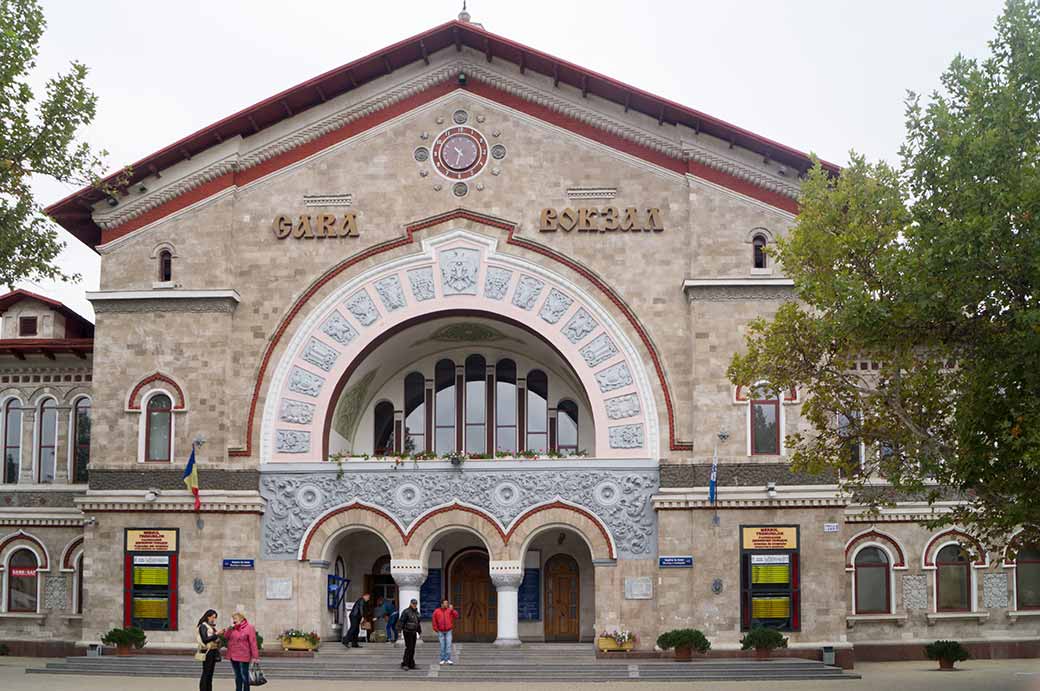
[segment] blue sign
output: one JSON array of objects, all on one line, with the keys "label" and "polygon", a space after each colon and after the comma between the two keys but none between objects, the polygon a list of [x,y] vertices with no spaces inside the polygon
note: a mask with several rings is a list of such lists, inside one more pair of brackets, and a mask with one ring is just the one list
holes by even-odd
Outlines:
[{"label": "blue sign", "polygon": [[[420,589],[420,617],[423,619],[431,619],[435,609],[440,606],[441,594],[441,569],[434,569],[429,569],[427,578]],[[402,606],[407,606],[408,603],[402,603]]]},{"label": "blue sign", "polygon": [[223,559],[223,569],[228,570],[250,570],[254,569],[254,559]]},{"label": "blue sign", "polygon": [[536,568],[524,569],[524,577],[518,589],[518,620],[530,620],[535,621],[540,619],[540,570]]},{"label": "blue sign", "polygon": [[659,568],[691,568],[693,565],[693,556],[659,556]]}]

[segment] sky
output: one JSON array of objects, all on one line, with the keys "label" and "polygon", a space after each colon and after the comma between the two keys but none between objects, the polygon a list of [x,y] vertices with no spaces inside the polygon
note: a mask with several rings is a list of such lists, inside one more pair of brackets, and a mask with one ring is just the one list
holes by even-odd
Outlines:
[{"label": "sky", "polygon": [[[984,58],[1002,2],[998,0],[711,0],[646,1],[472,0],[467,7],[473,19],[490,31],[690,107],[837,164],[846,164],[850,148],[870,158],[894,161],[903,138],[903,104],[908,90],[926,94],[938,88],[940,75],[956,54]],[[106,152],[112,169],[126,165],[228,115],[300,82],[456,17],[462,2],[443,0],[178,0],[174,2],[142,2],[138,0],[40,0],[48,22],[32,82],[40,93],[46,80],[77,60],[90,67],[89,84],[99,98],[97,116],[83,138]],[[77,284],[41,282],[19,286],[61,300],[87,317],[94,316],[84,292],[98,289],[99,256],[62,230],[68,245],[58,261],[66,271],[83,275]],[[51,180],[38,180],[33,190],[45,206],[76,190]]]}]

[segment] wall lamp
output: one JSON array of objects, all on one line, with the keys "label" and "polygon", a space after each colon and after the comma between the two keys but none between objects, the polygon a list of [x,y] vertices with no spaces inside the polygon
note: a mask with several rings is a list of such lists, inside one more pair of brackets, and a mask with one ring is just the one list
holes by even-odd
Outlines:
[{"label": "wall lamp", "polygon": [[766,489],[767,491],[767,495],[769,499],[775,499],[777,496],[776,484],[773,482],[769,482]]}]

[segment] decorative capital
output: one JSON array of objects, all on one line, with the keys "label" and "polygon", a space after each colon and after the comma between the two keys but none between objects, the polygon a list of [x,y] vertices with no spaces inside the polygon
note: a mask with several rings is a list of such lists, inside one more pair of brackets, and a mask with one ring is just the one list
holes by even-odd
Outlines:
[{"label": "decorative capital", "polygon": [[397,586],[401,588],[411,588],[416,589],[420,588],[427,578],[428,572],[419,560],[405,560],[391,560],[391,574]]},{"label": "decorative capital", "polygon": [[523,578],[523,570],[521,561],[491,561],[489,564],[490,577],[493,584],[496,588],[518,588]]}]

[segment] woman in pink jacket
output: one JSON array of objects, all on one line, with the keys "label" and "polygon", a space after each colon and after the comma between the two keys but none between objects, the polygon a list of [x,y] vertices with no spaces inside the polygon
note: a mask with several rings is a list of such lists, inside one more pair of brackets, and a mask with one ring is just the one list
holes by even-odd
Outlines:
[{"label": "woman in pink jacket", "polygon": [[243,612],[245,607],[238,605],[232,616],[234,625],[225,630],[224,634],[227,641],[227,650],[234,672],[236,683],[236,691],[248,691],[250,687],[249,675],[250,663],[259,661],[259,653],[257,644],[255,628],[248,622]]}]

